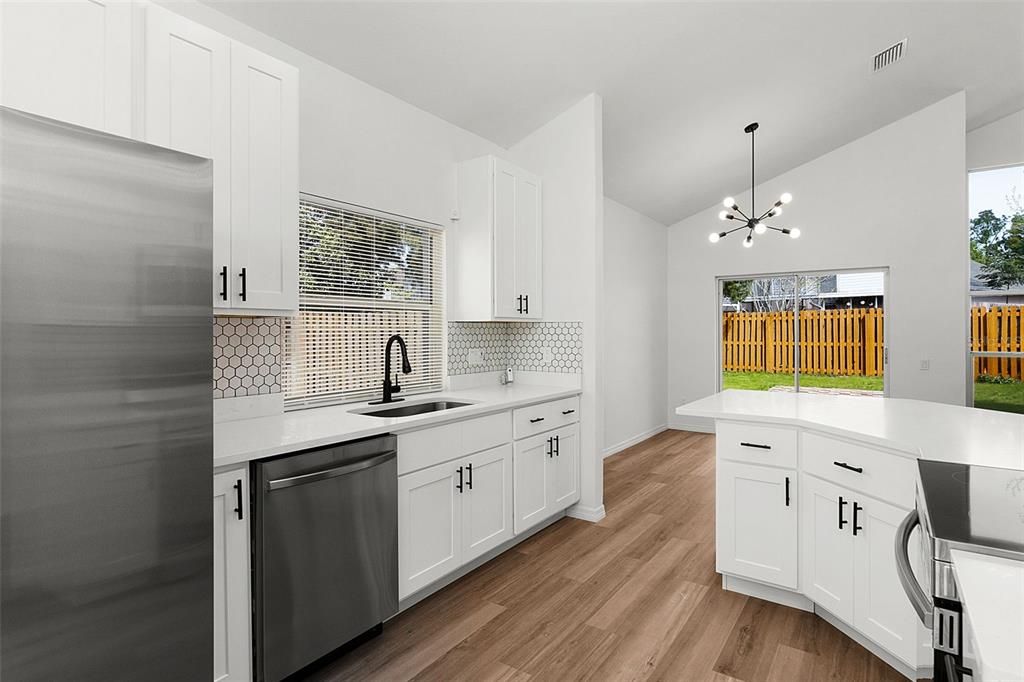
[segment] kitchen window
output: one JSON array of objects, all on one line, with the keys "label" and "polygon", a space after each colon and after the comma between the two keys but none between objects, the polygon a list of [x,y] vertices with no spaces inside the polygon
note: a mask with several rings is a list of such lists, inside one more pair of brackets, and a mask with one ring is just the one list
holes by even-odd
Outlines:
[{"label": "kitchen window", "polygon": [[407,343],[413,373],[399,377],[403,395],[442,389],[443,378],[443,286],[444,234],[438,226],[306,194],[300,198],[299,235],[299,315],[285,322],[283,382],[286,407],[292,409],[356,401],[380,396],[384,372],[384,346],[390,334],[401,334]]}]

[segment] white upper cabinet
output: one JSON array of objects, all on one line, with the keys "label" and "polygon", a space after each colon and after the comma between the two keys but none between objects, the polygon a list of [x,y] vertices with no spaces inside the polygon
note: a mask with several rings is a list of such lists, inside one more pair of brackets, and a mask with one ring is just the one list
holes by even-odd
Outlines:
[{"label": "white upper cabinet", "polygon": [[542,184],[539,178],[496,157],[486,156],[459,165],[459,220],[448,233],[449,273],[449,317],[455,320],[505,320],[542,318]]},{"label": "white upper cabinet", "polygon": [[231,254],[231,307],[252,310],[297,311],[298,303],[298,72],[295,68],[238,43],[233,43],[231,53]]},{"label": "white upper cabinet", "polygon": [[143,138],[150,143],[213,159],[213,198],[214,276],[211,283],[214,306],[230,307],[235,280],[229,276],[231,239],[230,204],[231,162],[231,40],[224,36],[154,5],[147,5],[145,10],[144,105]]},{"label": "white upper cabinet", "polygon": [[36,114],[127,137],[132,134],[132,4],[121,0],[9,1],[0,2],[0,104]]}]

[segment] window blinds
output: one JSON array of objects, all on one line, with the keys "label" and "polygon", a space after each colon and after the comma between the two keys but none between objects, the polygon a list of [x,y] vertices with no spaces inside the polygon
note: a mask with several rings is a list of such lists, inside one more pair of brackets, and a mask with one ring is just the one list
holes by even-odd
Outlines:
[{"label": "window blinds", "polygon": [[[380,395],[384,372],[384,346],[390,334],[401,334],[407,343],[412,373],[398,377],[403,394],[440,390],[443,382],[443,233],[438,227],[302,194],[300,201],[299,238],[299,315],[285,323],[283,385],[286,408],[296,408],[355,401]],[[400,371],[399,349],[395,343],[392,373]]]}]

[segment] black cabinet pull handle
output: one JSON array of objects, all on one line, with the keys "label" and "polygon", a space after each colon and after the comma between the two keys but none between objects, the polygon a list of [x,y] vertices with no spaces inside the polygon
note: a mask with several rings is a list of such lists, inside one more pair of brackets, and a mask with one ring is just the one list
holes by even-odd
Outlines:
[{"label": "black cabinet pull handle", "polygon": [[858,467],[852,466],[845,462],[834,461],[833,464],[836,466],[859,473],[863,473],[863,467]]},{"label": "black cabinet pull handle", "polygon": [[243,504],[242,483],[241,479],[237,479],[233,487],[236,493],[236,507],[234,510],[239,520],[244,519]]},{"label": "black cabinet pull handle", "polygon": [[839,529],[842,530],[844,526],[849,522],[844,518],[843,510],[848,501],[844,500],[841,495],[838,499]]},{"label": "black cabinet pull handle", "polygon": [[863,506],[859,505],[858,503],[854,502],[853,509],[853,535],[856,536],[859,530],[862,531],[863,527],[858,524],[858,512],[864,510]]},{"label": "black cabinet pull handle", "polygon": [[517,313],[522,314],[523,312],[523,297],[524,296],[521,295],[517,296]]},{"label": "black cabinet pull handle", "polygon": [[567,415],[575,413],[575,409],[571,409],[569,410],[562,411],[563,416],[564,415]]},{"label": "black cabinet pull handle", "polygon": [[228,299],[228,268],[226,265],[222,267],[220,274],[221,280],[221,287],[220,298],[225,301]]},{"label": "black cabinet pull handle", "polygon": [[534,418],[529,420],[530,423],[537,423],[545,420],[544,416],[539,418]]},{"label": "black cabinet pull handle", "polygon": [[742,447],[770,450],[771,446],[766,444],[762,444],[746,442],[739,442]]},{"label": "black cabinet pull handle", "polygon": [[552,458],[554,453],[553,438],[549,437],[547,440],[548,449],[546,454],[550,458]]},{"label": "black cabinet pull handle", "polygon": [[458,471],[458,482],[456,486],[457,490],[461,493],[463,492],[463,467],[460,466],[457,471]]},{"label": "black cabinet pull handle", "polygon": [[472,490],[473,486],[473,470],[472,463],[468,463],[466,466],[468,475],[467,484],[468,489]]},{"label": "black cabinet pull handle", "polygon": [[524,298],[525,310],[525,314],[529,314],[529,295],[525,295]]},{"label": "black cabinet pull handle", "polygon": [[785,505],[789,508],[791,499],[790,496],[790,477],[786,475],[785,480]]},{"label": "black cabinet pull handle", "polygon": [[555,452],[555,456],[560,456],[560,437],[556,435],[555,437],[554,435]]},{"label": "black cabinet pull handle", "polygon": [[240,273],[241,282],[240,299],[245,302],[247,298],[247,271],[245,267],[242,267]]}]

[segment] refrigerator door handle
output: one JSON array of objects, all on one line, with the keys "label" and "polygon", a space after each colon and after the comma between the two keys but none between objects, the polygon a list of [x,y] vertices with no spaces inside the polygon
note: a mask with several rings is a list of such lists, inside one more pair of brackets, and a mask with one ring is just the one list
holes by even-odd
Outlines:
[{"label": "refrigerator door handle", "polygon": [[914,528],[920,525],[919,513],[915,509],[910,511],[898,527],[895,537],[894,548],[898,578],[914,609],[924,626],[930,629],[933,623],[933,605],[931,599],[920,586],[913,572],[908,552],[908,543]]}]

